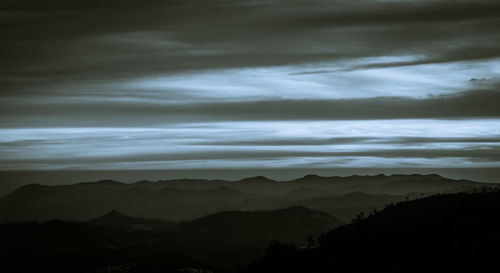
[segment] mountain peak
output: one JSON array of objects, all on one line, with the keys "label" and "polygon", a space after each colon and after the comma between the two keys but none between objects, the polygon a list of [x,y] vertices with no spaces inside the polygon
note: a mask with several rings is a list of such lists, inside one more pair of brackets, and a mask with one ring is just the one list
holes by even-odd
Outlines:
[{"label": "mountain peak", "polygon": [[103,217],[123,217],[124,215],[117,210],[116,209],[112,209],[112,210],[102,216]]},{"label": "mountain peak", "polygon": [[311,209],[304,206],[305,205],[297,204],[299,205],[294,205],[277,211],[295,212],[306,212],[308,213],[313,212],[315,211]]},{"label": "mountain peak", "polygon": [[112,226],[115,225],[126,223],[127,223],[134,218],[125,215],[121,213],[115,209],[112,209],[112,210],[103,215],[100,216],[89,220],[87,220],[87,222],[98,225]]},{"label": "mountain peak", "polygon": [[275,182],[277,181],[268,178],[264,176],[257,176],[253,177],[250,177],[239,180],[239,182]]},{"label": "mountain peak", "polygon": [[432,179],[443,179],[443,177],[437,174],[426,174],[428,175],[424,175],[424,177]]},{"label": "mountain peak", "polygon": [[299,178],[291,181],[302,182],[304,182],[315,181],[319,179],[323,179],[324,177],[319,176],[315,174],[309,174]]},{"label": "mountain peak", "polygon": [[93,225],[114,228],[119,228],[127,230],[146,230],[157,229],[172,226],[175,224],[173,223],[160,220],[143,218],[138,218],[130,216],[125,215],[115,209],[113,209],[105,214],[99,217],[88,220],[86,222]]},{"label": "mountain peak", "polygon": [[105,179],[103,180],[99,180],[98,183],[101,184],[120,184],[122,183],[109,179]]},{"label": "mountain peak", "polygon": [[34,191],[44,190],[50,187],[50,186],[43,185],[35,183],[31,183],[29,184],[23,185],[16,189],[13,193],[18,193]]}]

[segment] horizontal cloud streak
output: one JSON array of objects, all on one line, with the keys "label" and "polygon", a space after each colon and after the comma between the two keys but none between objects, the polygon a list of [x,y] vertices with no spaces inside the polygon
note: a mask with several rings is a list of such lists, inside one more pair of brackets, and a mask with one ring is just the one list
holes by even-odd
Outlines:
[{"label": "horizontal cloud streak", "polygon": [[[500,99],[500,91],[484,90],[418,99],[390,97],[386,98],[327,100],[271,100],[265,101],[235,102],[191,103],[171,104],[131,102],[95,102],[75,104],[70,103],[14,104],[8,104],[0,111],[6,114],[0,118],[0,124],[11,127],[34,126],[40,125],[44,127],[63,126],[127,126],[162,125],[172,123],[206,121],[233,121],[246,120],[250,121],[267,120],[321,120],[372,119],[459,118],[482,117],[500,117],[500,109],[497,104]],[[64,115],[67,119],[58,119]]]},{"label": "horizontal cloud streak", "polygon": [[[165,128],[127,128],[17,129],[1,130],[0,152],[3,156],[0,165],[5,169],[41,168],[46,169],[68,168],[73,169],[98,168],[136,164],[136,168],[146,168],[163,164],[166,169],[185,164],[185,168],[202,161],[206,162],[204,168],[218,168],[220,162],[225,162],[227,168],[236,168],[245,162],[260,166],[265,162],[276,162],[267,167],[281,167],[285,164],[296,167],[318,163],[317,168],[323,166],[343,166],[356,167],[355,162],[372,162],[371,167],[377,167],[375,157],[393,163],[395,168],[408,165],[429,166],[420,163],[434,161],[441,166],[458,160],[470,167],[492,167],[500,165],[500,123],[498,119],[488,120],[372,120],[313,122],[253,122],[184,124]],[[396,158],[406,158],[401,164],[397,164]]]}]

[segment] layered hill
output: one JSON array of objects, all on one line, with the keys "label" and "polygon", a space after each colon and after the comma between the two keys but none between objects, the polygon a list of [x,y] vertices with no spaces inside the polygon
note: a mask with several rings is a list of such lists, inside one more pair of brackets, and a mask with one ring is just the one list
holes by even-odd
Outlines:
[{"label": "layered hill", "polygon": [[368,212],[375,208],[379,208],[388,203],[411,197],[446,192],[457,192],[488,185],[466,180],[454,180],[435,175],[390,175],[335,177],[325,177],[309,175],[295,180],[278,182],[261,176],[248,178],[237,181],[187,179],[151,182],[143,181],[129,184],[106,180],[69,185],[49,186],[34,184],[23,186],[10,194],[0,199],[0,223],[15,221],[41,221],[56,219],[82,221],[105,213],[113,209],[133,217],[157,219],[171,221],[182,221],[192,219],[220,211],[235,210],[277,209],[297,205],[303,205],[310,208],[323,210],[347,220],[351,218],[361,211]]}]

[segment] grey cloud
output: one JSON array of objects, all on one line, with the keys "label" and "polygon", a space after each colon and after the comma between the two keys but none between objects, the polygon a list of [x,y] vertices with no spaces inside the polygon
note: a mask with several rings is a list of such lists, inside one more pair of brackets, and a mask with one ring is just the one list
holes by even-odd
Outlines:
[{"label": "grey cloud", "polygon": [[356,137],[342,137],[336,138],[320,139],[312,137],[308,138],[297,138],[289,139],[291,138],[282,139],[278,138],[270,139],[242,140],[214,140],[200,141],[193,144],[208,145],[235,146],[286,146],[309,145],[321,145],[344,144],[358,144],[371,141],[375,141],[377,140],[372,138]]},{"label": "grey cloud", "polygon": [[[314,6],[307,1],[254,1],[250,5],[243,1],[141,1],[53,1],[33,1],[6,1],[0,7],[1,32],[5,42],[0,45],[3,63],[0,69],[0,81],[8,94],[31,88],[30,84],[36,85],[41,93],[50,90],[50,85],[93,80],[114,80],[147,75],[170,74],[202,69],[296,64],[329,60],[399,54],[422,54],[429,57],[423,62],[438,62],[495,57],[500,55],[498,27],[500,6],[496,1],[438,1],[387,3],[368,1],[316,1]],[[129,43],[115,38],[133,33],[144,33],[137,43]],[[157,46],[158,40],[182,43],[190,47],[177,48]],[[111,38],[103,41],[103,37]]]},{"label": "grey cloud", "polygon": [[459,150],[445,149],[406,149],[372,150],[368,149],[351,152],[344,152],[326,151],[322,152],[300,151],[291,151],[275,150],[271,149],[263,151],[234,149],[230,151],[211,151],[207,152],[199,151],[191,153],[159,153],[149,154],[145,153],[114,156],[109,155],[65,158],[56,158],[52,157],[44,158],[39,158],[19,159],[13,158],[0,160],[0,165],[32,164],[36,163],[51,164],[61,164],[70,162],[72,164],[91,164],[129,162],[156,162],[203,160],[253,160],[299,158],[342,158],[349,157],[356,158],[367,157],[390,158],[468,158],[488,162],[500,162],[500,154],[498,148],[491,149],[463,149]]},{"label": "grey cloud", "polygon": [[195,144],[206,145],[239,146],[280,146],[327,145],[350,144],[388,144],[409,145],[435,143],[500,143],[500,135],[495,138],[466,138],[462,137],[452,138],[415,137],[387,137],[383,138],[371,137],[343,137],[322,139],[314,138],[295,138],[264,140],[211,140],[192,143]]},{"label": "grey cloud", "polygon": [[[500,51],[498,47],[486,46],[480,47],[469,45],[471,46],[462,47],[451,49],[447,48],[442,50],[447,52],[441,52],[437,51],[432,53],[434,56],[429,55],[423,58],[413,61],[405,61],[381,63],[375,63],[360,65],[354,65],[335,69],[325,70],[315,70],[290,73],[290,75],[299,75],[320,74],[342,72],[352,71],[364,69],[389,68],[394,67],[398,67],[419,65],[467,61],[476,60],[480,60],[496,58],[500,56]],[[487,80],[485,79],[480,79],[472,78],[469,82],[479,82]]]},{"label": "grey cloud", "polygon": [[[385,144],[398,145],[398,147],[407,147],[407,145],[416,145],[438,143],[458,144],[466,146],[470,148],[479,145],[479,149],[500,142],[500,135],[486,138],[486,137],[411,137],[347,137],[319,138],[315,136],[295,138],[268,138],[264,137],[260,138],[253,137],[252,139],[236,139],[228,137],[228,139],[212,138],[201,141],[197,139],[184,139],[181,143],[185,145],[223,146],[238,146],[243,147],[247,146],[251,147],[268,146],[280,147],[281,146],[311,146],[332,145],[355,144],[359,145],[372,144]],[[127,140],[119,136],[107,136],[91,137],[85,136],[71,139],[60,138],[54,139],[42,139],[20,140],[0,143],[0,150],[5,151],[11,149],[15,150],[28,148],[37,150],[40,147],[45,147],[61,145],[92,145],[96,143],[106,143],[127,142]],[[143,135],[132,138],[135,143],[139,143],[158,142],[159,137],[155,135]],[[170,133],[168,138],[177,138],[181,139],[190,135],[188,132],[184,135]],[[165,141],[166,144],[173,144],[174,142]]]},{"label": "grey cloud", "polygon": [[[472,85],[477,89],[456,94],[416,99],[400,97],[383,97],[363,99],[321,100],[312,96],[306,100],[220,101],[210,99],[194,102],[180,90],[167,90],[159,100],[151,93],[118,89],[121,83],[137,79],[196,72],[214,69],[309,64],[312,69],[295,74],[340,72],[353,70],[463,61],[490,60],[500,57],[500,3],[496,1],[322,1],[279,0],[271,1],[187,0],[124,0],[73,0],[9,0],[0,2],[0,87],[0,127],[12,128],[69,127],[165,127],[170,124],[229,121],[413,119],[453,119],[500,118],[500,92],[498,83],[489,80],[464,82],[464,91]],[[205,144],[216,151],[184,150],[174,142],[171,153],[151,153],[151,146],[170,143],[143,136],[133,142],[90,133],[76,139],[22,140],[0,144],[0,168],[44,168],[48,166],[95,166],[99,164],[165,162],[199,160],[284,160],[292,158],[358,158],[461,158],[495,165],[500,159],[497,144],[500,138],[462,137],[437,138],[393,137],[380,138],[364,137],[283,139],[279,138],[246,139],[202,138],[191,140],[193,146]],[[416,61],[364,64],[314,69],[316,62],[355,63],[358,59],[383,56],[421,56]],[[293,150],[283,151],[286,147],[302,145],[330,145],[347,144],[357,148],[349,152]],[[370,144],[394,144],[394,149],[370,150]],[[78,149],[89,151],[95,147],[104,149],[86,157],[78,156]],[[143,144],[150,150],[128,150],[127,143]],[[422,146],[436,142],[435,149],[408,149],[409,145]],[[465,149],[444,149],[448,143]]]},{"label": "grey cloud", "polygon": [[394,119],[500,117],[500,109],[498,105],[500,98],[500,91],[492,90],[469,91],[457,94],[437,96],[421,99],[417,99],[394,97],[386,97],[361,99],[321,100],[277,100],[261,101],[166,104],[135,102],[109,102],[55,103],[27,104],[23,102],[11,103],[5,103],[1,111],[0,125],[10,127],[91,126],[109,126],[113,127],[128,126],[145,126],[187,122],[259,120],[332,120],[369,119]]},{"label": "grey cloud", "polygon": [[349,6],[352,9],[326,10],[318,13],[314,16],[302,18],[294,21],[299,21],[299,25],[305,24],[317,27],[336,27],[344,25],[362,25],[385,24],[410,23],[450,22],[492,18],[497,18],[500,11],[500,3],[493,1],[416,1],[411,2],[407,1],[399,1],[371,4],[363,1],[359,4],[355,3]]}]

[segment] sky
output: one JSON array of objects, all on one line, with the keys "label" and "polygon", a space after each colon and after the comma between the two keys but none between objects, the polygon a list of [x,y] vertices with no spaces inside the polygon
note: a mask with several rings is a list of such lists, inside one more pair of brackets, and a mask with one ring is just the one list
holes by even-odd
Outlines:
[{"label": "sky", "polygon": [[0,3],[0,149],[0,171],[208,170],[278,169],[285,173],[292,169],[371,169],[449,169],[500,170],[500,1],[421,0],[417,1],[277,0],[84,0],[5,0]]}]

